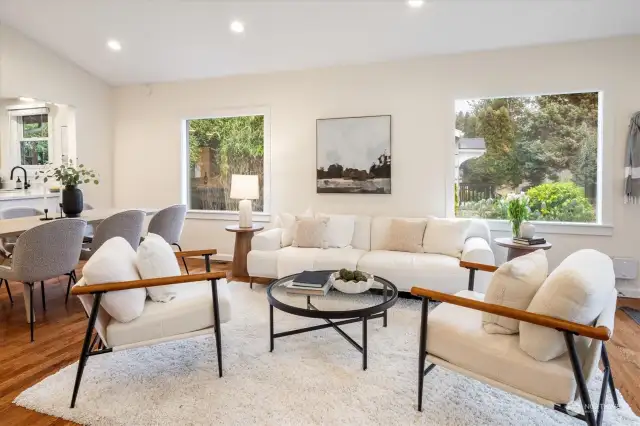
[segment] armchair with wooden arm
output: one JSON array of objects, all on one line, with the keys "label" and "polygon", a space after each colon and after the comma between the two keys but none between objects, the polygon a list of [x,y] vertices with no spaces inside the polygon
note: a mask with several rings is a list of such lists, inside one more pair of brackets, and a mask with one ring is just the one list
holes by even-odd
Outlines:
[{"label": "armchair with wooden arm", "polygon": [[[602,425],[607,385],[617,408],[618,402],[605,345],[612,335],[616,298],[615,293],[593,325],[587,325],[513,308],[484,302],[484,295],[473,291],[475,271],[495,272],[496,266],[461,261],[460,266],[469,270],[469,289],[452,295],[417,287],[411,288],[411,294],[422,297],[422,306],[419,349],[418,410],[422,411],[422,399],[425,376],[437,365],[460,373],[584,421],[590,426]],[[519,349],[519,335],[487,334],[482,328],[482,312],[489,313],[556,330],[563,333],[568,352],[559,358],[545,362],[538,361]],[[604,377],[599,400],[599,410],[595,413],[586,385],[601,358],[604,366]],[[579,396],[584,410],[584,414],[568,410],[567,405]],[[441,303],[429,313],[429,305],[432,301]],[[425,370],[426,361],[431,362]]]},{"label": "armchair with wooden arm", "polygon": [[[230,295],[226,285],[217,281],[226,277],[226,271],[211,272],[210,256],[216,254],[216,250],[205,250],[176,252],[175,256],[179,259],[183,257],[204,256],[206,268],[206,273],[90,285],[86,285],[83,278],[72,288],[71,293],[79,297],[88,315],[88,323],[80,356],[70,408],[74,408],[84,369],[89,357],[144,346],[149,346],[170,341],[194,337],[206,334],[213,334],[215,341],[219,376],[222,377],[222,360],[220,323],[230,320]],[[176,298],[166,303],[147,300],[141,316],[127,323],[121,323],[113,319],[101,306],[102,295],[110,292],[166,285],[179,285]],[[93,333],[95,328],[96,333],[94,338]]]}]

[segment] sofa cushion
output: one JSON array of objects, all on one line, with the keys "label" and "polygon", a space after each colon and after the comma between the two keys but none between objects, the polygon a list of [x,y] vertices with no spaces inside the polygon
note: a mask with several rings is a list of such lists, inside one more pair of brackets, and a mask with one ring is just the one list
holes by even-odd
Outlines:
[{"label": "sofa cushion", "polygon": [[260,250],[251,250],[247,256],[247,267],[250,278],[251,277],[278,278],[277,263],[278,256],[280,249],[276,250],[270,250],[266,251]]},{"label": "sofa cushion", "polygon": [[423,253],[422,242],[425,229],[427,224],[426,220],[418,221],[412,221],[394,218],[391,223],[388,229],[387,236],[383,249],[393,251],[398,251],[414,253]]},{"label": "sofa cushion", "polygon": [[[276,221],[276,226],[282,228],[281,243],[282,247],[290,246],[293,242],[295,231],[296,220],[296,216],[292,214],[288,213],[280,213]],[[297,216],[313,217],[313,211],[309,208],[302,214]]]},{"label": "sofa cushion", "polygon": [[[394,218],[392,217],[387,217],[379,216],[377,217],[373,217],[371,223],[371,245],[370,250],[385,250],[388,235],[391,224]],[[424,222],[426,218],[395,218],[415,222]]]},{"label": "sofa cushion", "polygon": [[371,273],[391,281],[401,291],[409,291],[414,286],[419,286],[446,293],[454,293],[462,288],[467,288],[468,278],[468,270],[459,267],[459,260],[453,257],[436,254],[420,253],[411,253],[379,250],[375,250],[364,254],[358,263],[358,270]]},{"label": "sofa cushion", "polygon": [[355,270],[361,257],[367,252],[363,250],[348,248],[339,249],[335,248],[331,248],[317,252],[314,260],[314,270],[338,270],[344,268],[351,270]]},{"label": "sofa cushion", "polygon": [[[566,258],[548,277],[535,295],[526,311],[533,312],[587,325],[592,323],[604,309],[615,286],[615,276],[611,259],[606,255],[595,250],[588,249],[577,251]],[[565,341],[561,332],[551,329],[527,323],[521,322],[520,327],[520,348],[531,356],[541,361],[547,361],[560,356],[567,352]]]},{"label": "sofa cushion", "polygon": [[[117,346],[159,339],[200,330],[213,326],[214,322],[212,291],[210,281],[180,284],[175,298],[167,303],[160,303],[149,300],[145,303],[143,315],[128,323],[122,323],[111,320],[106,329],[107,341],[110,346]],[[224,280],[219,280],[218,285],[218,297],[220,312],[220,323],[227,322],[231,317],[231,300],[228,285]]]},{"label": "sofa cushion", "polygon": [[[521,310],[526,310],[536,293],[547,277],[548,273],[548,264],[545,251],[540,249],[526,255],[518,257],[500,266],[493,274],[485,295],[485,302]],[[489,333],[506,334],[518,334],[520,321],[484,312],[482,317],[485,330]]]},{"label": "sofa cushion", "polygon": [[[172,248],[161,236],[150,233],[138,247],[136,254],[136,266],[142,279],[149,279],[174,276],[180,276],[182,273],[176,257]],[[150,287],[146,289],[149,296],[154,302],[167,302],[174,298],[176,294],[175,289],[177,285],[167,285],[163,286]]]},{"label": "sofa cushion", "polygon": [[[576,393],[576,385],[568,355],[566,355],[549,362],[538,362],[520,349],[518,335],[487,334],[482,327],[482,312],[446,303],[442,303],[429,313],[427,327],[427,351],[432,355],[463,369],[522,391],[556,403],[566,404],[574,400]],[[483,300],[482,294],[466,291],[457,292],[458,296],[479,300]]]},{"label": "sofa cushion", "polygon": [[[91,257],[83,267],[83,276],[87,285],[139,280],[140,278],[136,265],[136,253],[128,242],[123,237],[115,237],[106,241]],[[129,322],[140,316],[143,311],[147,294],[144,288],[107,292],[102,296],[101,305],[114,320],[121,322]]]},{"label": "sofa cushion", "polygon": [[323,249],[313,248],[302,248],[290,246],[277,251],[277,275],[279,278],[294,274],[296,274],[306,270],[313,270],[316,256]]},{"label": "sofa cushion", "polygon": [[427,253],[431,253],[442,254],[459,258],[463,251],[468,229],[471,224],[471,220],[440,219],[442,218],[429,217],[423,239],[423,250]]},{"label": "sofa cushion", "polygon": [[359,249],[369,251],[371,248],[371,222],[372,218],[369,216],[356,216],[353,236],[351,244],[352,248]]},{"label": "sofa cushion", "polygon": [[325,231],[324,239],[328,248],[344,248],[351,245],[353,237],[356,217],[353,215],[335,215],[317,214],[316,218],[327,218],[328,220]]},{"label": "sofa cushion", "polygon": [[291,246],[305,248],[327,248],[327,243],[325,239],[326,228],[329,221],[329,217],[309,218],[302,216],[296,216],[296,225],[293,243]]}]

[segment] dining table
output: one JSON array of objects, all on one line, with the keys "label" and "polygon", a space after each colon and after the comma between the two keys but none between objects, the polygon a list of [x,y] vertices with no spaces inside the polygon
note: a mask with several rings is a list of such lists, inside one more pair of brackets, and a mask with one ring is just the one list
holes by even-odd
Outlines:
[{"label": "dining table", "polygon": [[[9,219],[4,219],[0,220],[0,238],[7,237],[15,237],[32,228],[47,222],[43,220],[44,214],[37,216],[32,216]],[[116,209],[112,208],[102,209],[98,208],[85,210],[77,217],[84,220],[89,224],[96,225],[103,220],[117,213],[132,209]],[[30,311],[32,308],[28,284],[24,284],[24,289],[23,294],[25,305],[27,323],[29,323],[31,318]],[[148,216],[152,215],[160,209],[154,208],[135,208],[144,212]],[[66,217],[54,216],[48,215],[56,220],[64,220]]]}]

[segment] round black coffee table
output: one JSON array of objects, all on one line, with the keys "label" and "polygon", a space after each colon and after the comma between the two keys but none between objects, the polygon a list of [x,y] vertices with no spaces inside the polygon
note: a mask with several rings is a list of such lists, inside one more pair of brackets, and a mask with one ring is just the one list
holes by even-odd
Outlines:
[{"label": "round black coffee table", "polygon": [[[360,294],[346,294],[332,288],[326,296],[311,296],[287,293],[287,287],[295,278],[298,274],[294,274],[274,281],[267,288],[267,296],[270,306],[270,351],[274,351],[274,340],[278,338],[332,327],[362,354],[362,364],[363,370],[367,370],[367,322],[372,319],[383,318],[383,327],[387,327],[387,310],[397,302],[398,296],[398,291],[395,285],[385,279],[375,276],[376,288]],[[273,312],[274,308],[296,316],[322,319],[327,323],[315,326],[275,333],[274,328]],[[362,346],[343,331],[339,326],[362,321]]]}]

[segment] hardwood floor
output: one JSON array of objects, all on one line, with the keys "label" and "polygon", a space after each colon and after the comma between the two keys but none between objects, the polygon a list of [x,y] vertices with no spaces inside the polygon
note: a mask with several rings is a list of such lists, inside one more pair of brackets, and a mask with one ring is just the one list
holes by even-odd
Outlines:
[{"label": "hardwood floor", "polygon": [[[15,306],[11,306],[4,285],[0,290],[0,422],[4,425],[73,425],[74,423],[41,414],[13,405],[12,400],[21,392],[67,365],[76,361],[82,345],[87,319],[80,303],[75,297],[71,297],[65,306],[66,277],[45,282],[47,311],[43,313],[39,287],[34,292],[34,299],[36,316],[35,343],[29,343],[29,328],[26,322],[21,283],[10,283]],[[616,327],[614,337],[607,345],[616,385],[636,414],[640,415],[640,383],[637,379],[640,375],[640,327],[621,310],[616,315]],[[190,271],[205,271],[202,263],[196,260],[188,262]],[[640,308],[640,300],[621,299],[620,305]],[[230,264],[214,264],[212,269],[230,271]],[[266,280],[255,280],[254,283],[266,284]],[[229,276],[232,280],[243,281],[248,280]]]}]

